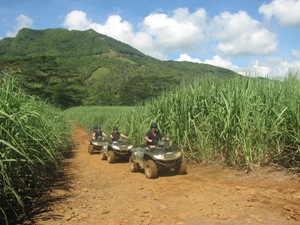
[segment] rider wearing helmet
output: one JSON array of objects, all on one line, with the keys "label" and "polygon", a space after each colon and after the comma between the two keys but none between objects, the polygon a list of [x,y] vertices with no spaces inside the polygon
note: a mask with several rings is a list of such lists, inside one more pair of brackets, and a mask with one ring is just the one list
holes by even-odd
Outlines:
[{"label": "rider wearing helmet", "polygon": [[113,129],[113,131],[110,136],[110,137],[112,140],[113,141],[118,141],[120,137],[122,137],[126,139],[128,138],[127,136],[123,134],[118,131],[118,127],[115,126]]},{"label": "rider wearing helmet", "polygon": [[106,137],[106,135],[102,130],[101,132],[101,127],[100,127],[96,125],[94,126],[93,135],[93,139],[100,139],[104,140],[104,137]]},{"label": "rider wearing helmet", "polygon": [[150,129],[146,134],[145,140],[146,139],[148,145],[156,145],[158,142],[158,140],[169,140],[169,138],[167,138],[163,137],[159,130],[158,131],[158,127],[157,124],[153,122],[150,126]]}]

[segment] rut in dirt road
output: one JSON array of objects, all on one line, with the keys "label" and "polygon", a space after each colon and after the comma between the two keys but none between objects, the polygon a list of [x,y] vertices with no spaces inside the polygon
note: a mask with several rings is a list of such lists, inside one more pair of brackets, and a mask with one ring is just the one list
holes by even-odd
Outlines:
[{"label": "rut in dirt road", "polygon": [[185,224],[189,225],[208,224],[258,224],[289,225],[300,224],[300,186],[299,179],[281,170],[275,170],[271,168],[258,169],[249,175],[231,169],[218,166],[210,166],[206,167],[194,166],[188,166],[188,175],[175,175],[171,173],[162,173],[158,179],[147,179],[143,172],[131,173],[129,167],[129,162],[119,161],[111,165],[105,160],[100,160],[100,155],[96,153],[91,155],[88,152],[88,143],[89,137],[86,131],[78,128],[76,132],[77,148],[72,150],[74,156],[65,160],[65,166],[63,170],[67,179],[54,184],[49,193],[50,200],[44,206],[43,211],[36,214],[33,220],[36,224],[73,224],[77,225],[98,224]]}]

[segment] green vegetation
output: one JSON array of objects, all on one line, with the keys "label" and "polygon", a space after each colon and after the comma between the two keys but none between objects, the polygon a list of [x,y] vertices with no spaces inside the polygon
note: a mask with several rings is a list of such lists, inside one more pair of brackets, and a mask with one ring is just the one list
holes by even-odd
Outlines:
[{"label": "green vegetation", "polygon": [[75,126],[79,126],[87,130],[91,130],[95,124],[102,127],[100,128],[108,134],[112,132],[114,126],[120,126],[120,131],[128,133],[128,128],[130,128],[133,121],[129,121],[127,117],[131,115],[135,112],[136,107],[120,106],[82,106],[70,108],[64,111],[65,117],[66,115]]},{"label": "green vegetation", "polygon": [[[299,166],[300,123],[300,82],[294,76],[283,82],[255,79],[236,78],[219,84],[208,79],[199,81],[176,90],[148,103],[149,110],[148,115],[156,115],[151,118],[160,122],[161,126],[165,128],[165,132],[170,134],[195,160],[211,161],[221,159],[227,164],[250,167],[256,164],[263,164],[276,161],[282,164],[289,164],[290,168]],[[282,161],[278,157],[290,152],[289,161]]]},{"label": "green vegetation", "polygon": [[107,68],[100,68],[98,69],[94,72],[93,72],[91,76],[88,80],[94,81],[93,80],[97,81],[97,80],[102,78],[103,77],[104,77],[109,74],[110,70]]},{"label": "green vegetation", "polygon": [[0,219],[0,223],[9,223],[6,219],[8,214],[17,214],[21,211],[26,212],[26,208],[34,196],[37,196],[49,178],[55,174],[55,170],[64,154],[64,150],[70,146],[72,142],[72,135],[73,131],[68,119],[64,115],[62,111],[47,104],[45,102],[29,96],[25,94],[20,90],[14,77],[4,74],[0,75],[0,172],[0,217],[5,220]]},{"label": "green vegetation", "polygon": [[25,203],[38,193],[47,181],[47,175],[54,174],[65,149],[71,144],[72,132],[71,124],[83,127],[88,130],[95,124],[100,125],[108,136],[114,126],[118,126],[121,132],[127,135],[134,144],[144,143],[145,134],[151,122],[157,121],[163,134],[171,138],[171,144],[180,146],[191,160],[204,163],[219,162],[232,166],[250,169],[254,166],[275,163],[299,172],[300,168],[300,81],[293,74],[283,81],[242,77],[229,70],[209,65],[184,62],[163,62],[144,55],[132,47],[91,30],[85,31],[69,31],[62,29],[53,29],[38,31],[23,28],[15,38],[6,38],[0,41],[0,169],[0,218],[5,218],[9,208],[14,213],[24,209]]},{"label": "green vegetation", "polygon": [[222,79],[231,77],[236,74],[230,70],[205,64],[182,62],[160,61],[145,55],[128,45],[91,30],[85,31],[70,31],[63,29],[34,30],[23,28],[15,38],[5,38],[0,41],[0,71],[12,74],[16,74],[22,85],[22,89],[31,95],[38,96],[63,109],[76,106],[87,105],[97,105],[106,106],[119,105],[130,106],[159,95],[160,92],[167,90],[183,82],[191,81],[197,77],[204,76],[214,76]]},{"label": "green vegetation", "polygon": [[[206,163],[219,161],[228,165],[251,169],[253,166],[274,163],[299,171],[300,153],[300,82],[296,77],[290,76],[286,81],[273,81],[261,79],[239,78],[224,80],[215,80],[207,78],[200,79],[191,84],[184,85],[169,92],[165,92],[157,98],[150,100],[143,106],[124,110],[114,107],[112,111],[108,108],[96,107],[92,109],[79,107],[65,111],[66,115],[71,115],[79,121],[85,121],[81,126],[90,127],[92,123],[104,124],[104,131],[116,123],[121,127],[122,132],[126,133],[134,143],[144,143],[144,135],[152,121],[157,121],[163,133],[171,138],[173,143],[182,147],[191,160]],[[90,111],[97,112],[94,116],[90,118]]]}]

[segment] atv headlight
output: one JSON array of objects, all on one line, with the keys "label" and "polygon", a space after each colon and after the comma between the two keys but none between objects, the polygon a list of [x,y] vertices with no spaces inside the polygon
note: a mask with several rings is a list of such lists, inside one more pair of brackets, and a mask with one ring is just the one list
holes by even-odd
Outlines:
[{"label": "atv headlight", "polygon": [[182,153],[180,151],[175,153],[175,157],[178,158],[182,156]]},{"label": "atv headlight", "polygon": [[120,147],[115,145],[116,146],[113,146],[114,149],[119,150],[120,150]]},{"label": "atv headlight", "polygon": [[160,154],[161,155],[154,155],[154,158],[160,160],[164,159],[164,155]]},{"label": "atv headlight", "polygon": [[134,146],[132,145],[131,145],[126,148],[130,149]]}]

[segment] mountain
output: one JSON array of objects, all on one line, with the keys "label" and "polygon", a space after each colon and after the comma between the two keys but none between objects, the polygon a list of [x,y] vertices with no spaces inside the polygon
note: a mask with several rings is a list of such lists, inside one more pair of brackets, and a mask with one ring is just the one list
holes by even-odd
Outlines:
[{"label": "mountain", "polygon": [[31,94],[47,99],[56,105],[62,108],[80,105],[132,105],[157,95],[162,91],[179,84],[183,81],[188,82],[198,77],[209,76],[225,79],[237,74],[230,70],[205,64],[186,62],[162,61],[155,59],[140,52],[131,46],[104,35],[98,33],[93,30],[81,31],[58,29],[35,30],[24,28],[13,38],[5,38],[0,41],[0,71],[16,75],[25,91]]}]

